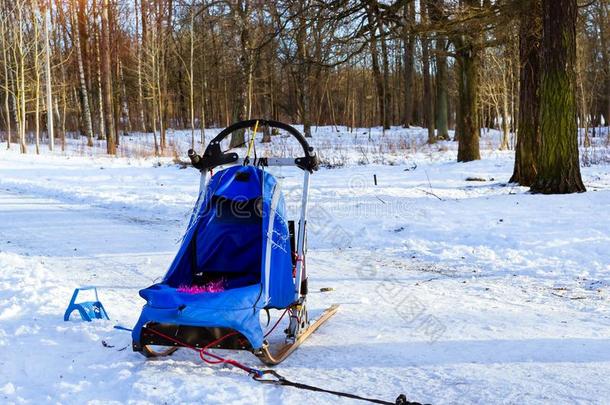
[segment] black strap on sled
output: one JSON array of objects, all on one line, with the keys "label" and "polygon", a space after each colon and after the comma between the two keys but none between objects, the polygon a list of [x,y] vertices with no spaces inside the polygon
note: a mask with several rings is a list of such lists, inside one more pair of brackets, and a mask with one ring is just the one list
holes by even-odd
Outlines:
[{"label": "black strap on sled", "polygon": [[[262,383],[283,386],[287,386],[310,391],[327,393],[342,397],[358,400],[365,401],[372,403],[390,405],[424,405],[418,402],[408,401],[404,394],[400,394],[394,402],[371,398],[362,397],[354,394],[330,390],[288,380],[275,371],[276,370],[262,370],[257,373],[252,374],[254,380]],[[271,376],[271,378],[265,378],[265,376]]]}]

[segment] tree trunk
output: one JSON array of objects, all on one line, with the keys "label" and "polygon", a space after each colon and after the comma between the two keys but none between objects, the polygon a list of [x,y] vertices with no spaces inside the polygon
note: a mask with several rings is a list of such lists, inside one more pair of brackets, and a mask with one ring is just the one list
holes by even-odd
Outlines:
[{"label": "tree trunk", "polygon": [[437,139],[444,140],[449,140],[448,127],[448,73],[447,58],[444,54],[446,45],[446,38],[439,38],[437,41],[436,51],[437,49],[436,60],[436,66],[437,70],[436,77],[436,102],[435,107],[436,117]]},{"label": "tree trunk", "polygon": [[7,40],[8,32],[7,34],[8,27],[5,19],[1,19],[0,24],[2,37],[2,41],[1,45],[2,49],[4,70],[4,80],[6,87],[3,92],[4,94],[5,120],[5,128],[7,132],[7,149],[10,149],[11,145],[11,136],[12,132],[11,123],[11,115],[10,102],[11,98],[14,98],[14,94],[10,96],[11,92],[9,90],[13,82],[12,77],[12,69],[9,70],[9,60],[7,54],[8,41]]},{"label": "tree trunk", "polygon": [[[241,120],[250,119],[248,112],[252,110],[248,102],[253,78],[253,51],[251,48],[249,19],[250,15],[250,5],[249,0],[241,0],[236,3],[237,22],[239,27],[241,52],[240,59],[241,70],[240,74],[241,78],[240,82],[241,90],[237,105],[237,119]],[[245,145],[245,130],[236,131],[231,135],[230,148],[239,147]]]},{"label": "tree trunk", "polygon": [[477,85],[479,64],[480,62],[478,52],[474,47],[472,43],[468,41],[464,41],[459,45],[457,62],[458,66],[458,96],[459,100],[458,125],[459,132],[458,141],[458,155],[457,160],[460,162],[466,162],[480,159],[479,143],[480,129],[477,114],[477,108],[478,92]]},{"label": "tree trunk", "polygon": [[38,16],[39,12],[37,8],[37,3],[33,3],[31,19],[34,30],[34,39],[33,64],[35,80],[34,93],[34,100],[35,104],[34,113],[35,139],[35,150],[36,154],[40,154],[40,106],[41,84],[41,73],[39,45],[39,29]]},{"label": "tree trunk", "polygon": [[144,107],[150,105],[144,99],[143,72],[142,73],[143,68],[142,63],[145,57],[142,50],[146,49],[147,43],[147,0],[140,0],[140,12],[141,32],[140,34],[141,40],[138,46],[138,101],[140,113],[141,127],[142,132],[150,132],[149,118],[149,109]]},{"label": "tree trunk", "polygon": [[[383,129],[390,129],[391,123],[393,122],[390,83],[390,72],[388,52],[386,34],[383,27],[383,24],[377,10],[377,18],[381,35],[380,41],[383,70],[383,92],[384,102],[383,125]],[[333,118],[333,122],[336,126],[336,122]]]},{"label": "tree trunk", "polygon": [[[436,142],[435,133],[434,101],[432,94],[432,87],[430,69],[430,60],[429,41],[426,32],[421,36],[422,58],[423,90],[423,100],[424,121],[428,131],[428,143],[432,144]],[[427,16],[430,5],[427,0],[421,2],[421,8],[420,13],[423,24],[427,23]]]},{"label": "tree trunk", "polygon": [[116,153],[115,138],[115,127],[113,109],[113,92],[110,49],[109,26],[109,0],[103,0],[102,6],[101,21],[101,71],[103,91],[105,131],[107,146],[107,153],[113,155]]},{"label": "tree trunk", "polygon": [[576,25],[578,9],[576,0],[543,0],[542,64],[540,92],[540,113],[541,147],[537,161],[538,172],[531,187],[531,191],[549,194],[582,192],[586,190],[581,178],[580,169],[577,130],[575,86],[576,38]]},{"label": "tree trunk", "polygon": [[[448,68],[446,52],[447,41],[446,37],[441,34],[437,33],[435,52],[436,74],[435,112],[435,122],[437,131],[436,135],[436,139],[445,140],[449,140],[448,129]],[[444,0],[428,0],[429,17],[432,22],[436,24],[440,24],[446,20]]]},{"label": "tree trunk", "polygon": [[434,105],[432,94],[432,87],[430,71],[430,65],[429,44],[427,39],[423,36],[421,37],[422,55],[423,91],[423,102],[424,122],[426,126],[428,134],[428,143],[432,144],[436,142],[435,134]]},{"label": "tree trunk", "polygon": [[90,64],[89,50],[88,46],[89,42],[89,37],[86,14],[87,0],[77,0],[76,9],[77,17],[77,33],[74,33],[74,36],[78,35],[80,47],[78,51],[81,56],[82,63],[84,67],[83,69],[85,73],[84,75],[87,79],[86,86],[89,91],[91,91]]},{"label": "tree trunk", "polygon": [[191,130],[191,149],[195,149],[195,114],[194,91],[194,22],[194,12],[192,9],[190,12],[189,37],[189,102],[190,116],[189,118]]},{"label": "tree trunk", "polygon": [[[120,131],[122,127],[122,111],[121,92],[121,88],[123,81],[120,72],[120,64],[118,52],[118,41],[113,40],[111,43],[112,47],[111,49],[113,89],[112,96],[114,116],[114,125],[115,149],[120,145]],[[114,7],[108,9],[109,15],[109,34],[110,38],[118,38],[117,32],[118,28],[117,11]]]},{"label": "tree trunk", "polygon": [[[608,11],[609,9],[607,2],[602,1],[598,1],[596,7],[596,15],[598,22],[597,24],[599,28],[600,53],[601,61],[603,66],[602,71],[604,75],[604,86],[602,91],[604,95],[601,99],[602,108],[600,109],[605,118],[605,124],[610,128],[610,45],[608,37],[609,21]],[[608,139],[610,142],[610,130],[608,133]]]},{"label": "tree trunk", "polygon": [[406,20],[407,21],[403,28],[402,35],[402,40],[404,56],[404,102],[403,125],[406,129],[411,126],[413,118],[413,86],[414,64],[414,57],[415,39],[413,34],[411,31],[415,23],[415,19],[414,2],[407,2],[404,7],[404,11]]},{"label": "tree trunk", "polygon": [[125,128],[122,125],[122,111],[121,92],[122,80],[120,76],[120,63],[117,57],[118,52],[114,52],[113,81],[113,103],[115,131],[114,133],[115,139],[115,147],[118,147],[120,144],[120,134],[121,128]]},{"label": "tree trunk", "polygon": [[20,146],[20,152],[24,154],[27,153],[27,146],[25,137],[26,133],[26,123],[27,119],[26,102],[26,78],[25,74],[26,56],[25,42],[23,32],[20,23],[23,19],[23,10],[24,4],[17,2],[16,7],[18,16],[17,20],[19,24],[13,24],[13,29],[17,32],[12,35],[17,40],[13,50],[15,60],[17,81],[15,88],[16,114],[16,120],[19,132]]},{"label": "tree trunk", "polygon": [[384,129],[386,129],[385,124],[386,111],[385,98],[384,82],[379,64],[377,33],[377,22],[372,9],[373,5],[367,5],[367,12],[369,28],[369,47],[370,51],[373,77],[375,82],[379,112],[379,117]]},{"label": "tree trunk", "polygon": [[297,99],[297,104],[301,121],[303,125],[304,137],[311,137],[311,112],[309,86],[310,74],[308,62],[308,55],[306,45],[307,36],[306,26],[306,22],[303,10],[299,10],[300,12],[299,25],[296,36],[297,54],[296,79]]},{"label": "tree trunk", "polygon": [[[277,51],[274,42],[265,48],[266,52],[263,55],[261,70],[264,76],[263,82],[261,87],[265,89],[262,98],[262,106],[258,111],[262,110],[262,117],[265,119],[273,119],[273,96],[274,92],[273,85],[273,78],[274,68],[273,64],[274,60],[273,58]],[[262,140],[263,143],[268,143],[272,141],[271,134],[272,136],[271,129],[266,125],[261,127],[263,135]]]},{"label": "tree trunk", "polygon": [[[201,121],[200,125],[201,133],[201,145],[204,146],[205,144],[205,129],[207,121],[206,119],[207,97],[208,91],[207,70],[207,66],[205,52],[202,52],[202,61],[201,72],[202,76],[201,93]],[[203,40],[205,43],[205,38]]]},{"label": "tree trunk", "polygon": [[[98,139],[101,140],[106,138],[106,134],[104,118],[104,96],[102,80],[102,68],[100,42],[101,44],[101,36],[99,28],[94,29],[95,39],[95,50],[96,66],[97,92],[98,116]],[[96,15],[96,19],[98,18]]]},{"label": "tree trunk", "polygon": [[[160,16],[158,19],[159,23],[159,37],[161,38],[160,51],[160,68],[161,70],[159,92],[159,110],[160,142],[161,150],[164,151],[167,146],[167,138],[168,114],[168,67],[167,50],[172,28],[173,0],[159,0],[159,7],[158,11]],[[166,1],[167,5],[165,11],[162,4]],[[165,27],[163,27],[163,15],[165,15]]]},{"label": "tree trunk", "polygon": [[516,147],[514,171],[510,181],[525,186],[531,186],[537,174],[536,159],[540,144],[539,110],[540,112],[539,97],[540,61],[540,40],[542,35],[541,0],[523,0],[519,38],[520,70],[519,109],[519,128]]},{"label": "tree trunk", "polygon": [[[89,147],[93,146],[93,131],[91,113],[89,102],[89,95],[85,73],[85,68],[82,49],[84,45],[80,42],[86,37],[85,31],[84,20],[83,18],[81,22],[81,17],[75,18],[74,14],[74,10],[72,10],[71,15],[72,26],[77,28],[77,32],[74,32],[73,36],[74,43],[76,46],[76,53],[78,68],[78,72],[80,88],[80,97],[83,125],[87,139],[87,144]],[[83,6],[80,1],[79,4]]]},{"label": "tree trunk", "polygon": [[46,92],[46,102],[47,124],[47,133],[49,141],[49,147],[50,151],[54,151],[54,132],[53,111],[52,88],[51,65],[49,30],[51,9],[51,4],[45,6],[44,15],[44,25],[45,33],[44,37],[45,47],[45,70]]},{"label": "tree trunk", "polygon": [[508,107],[508,98],[509,90],[507,84],[507,77],[508,72],[504,71],[502,74],[502,92],[501,96],[502,102],[502,108],[500,113],[502,121],[501,127],[502,131],[502,140],[500,150],[507,150],[509,147],[510,129],[508,116],[509,114]]}]

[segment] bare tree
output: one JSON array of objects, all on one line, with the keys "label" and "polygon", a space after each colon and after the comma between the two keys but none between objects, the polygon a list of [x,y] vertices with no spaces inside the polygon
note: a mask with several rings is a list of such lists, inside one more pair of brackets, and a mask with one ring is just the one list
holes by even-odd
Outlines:
[{"label": "bare tree", "polygon": [[7,136],[7,149],[10,149],[11,145],[11,137],[12,133],[11,122],[11,111],[10,104],[11,100],[14,100],[14,94],[12,91],[13,86],[12,71],[12,62],[9,56],[9,52],[10,42],[8,36],[10,27],[8,23],[9,12],[5,3],[0,9],[0,46],[2,49],[3,76],[2,87],[2,91],[4,95],[4,116],[5,128]]},{"label": "bare tree", "polygon": [[[80,14],[85,12],[78,11],[79,18],[76,17],[76,11],[71,5],[71,16],[72,36],[76,49],[76,57],[78,64],[78,74],[80,86],[80,96],[82,119],[88,146],[93,146],[93,129],[89,99],[89,93],[85,74],[86,72],[81,41],[82,39],[87,37],[85,30],[84,21]],[[80,1],[78,5],[81,9],[84,8],[84,2]]]},{"label": "bare tree", "polygon": [[[422,60],[423,88],[423,98],[424,118],[425,124],[428,130],[428,144],[436,143],[435,130],[434,101],[432,93],[432,82],[430,70],[430,49],[429,40],[426,35],[421,36]],[[422,0],[420,3],[420,13],[423,24],[428,22],[428,14],[430,7],[429,0]]]},{"label": "bare tree", "polygon": [[54,149],[54,132],[53,109],[52,85],[51,64],[51,47],[49,34],[50,26],[51,2],[47,5],[45,5],[44,14],[44,37],[45,59],[45,72],[46,94],[47,131],[49,143],[49,148],[52,152]]},{"label": "bare tree", "polygon": [[[250,0],[227,1],[141,0],[129,3],[106,0],[41,1],[17,0],[0,3],[0,92],[2,135],[8,148],[17,138],[25,154],[29,135],[39,148],[44,138],[45,113],[49,147],[54,143],[53,124],[62,140],[81,132],[91,146],[94,135],[106,140],[109,153],[116,153],[120,134],[136,129],[151,133],[156,154],[168,153],[167,128],[189,129],[191,146],[196,146],[196,125],[200,126],[202,144],[206,125],[225,126],[236,120],[262,116],[302,123],[307,137],[320,125],[348,125],[352,131],[357,126],[423,125],[430,129],[429,141],[446,138],[455,120],[459,161],[479,159],[479,129],[484,126],[502,129],[502,149],[511,148],[517,136],[515,181],[530,185],[537,168],[538,139],[536,125],[537,81],[532,72],[533,56],[523,48],[528,40],[521,32],[521,57],[517,56],[518,25],[523,29],[536,13],[528,0],[410,0],[399,2],[372,0],[289,1],[261,2]],[[577,93],[576,106],[581,124],[593,131],[585,131],[584,145],[609,118],[610,70],[608,66],[608,3],[597,2],[580,6],[575,87]],[[242,146],[246,137],[238,133],[232,138],[231,146]],[[264,133],[264,141],[272,140],[269,133]],[[515,71],[522,61],[519,76]]]},{"label": "bare tree", "polygon": [[561,193],[584,192],[585,187],[581,179],[577,135],[575,72],[576,52],[576,37],[577,5],[576,0],[542,0],[543,29],[542,40],[542,55],[540,89],[540,117],[541,147],[537,155],[537,171],[535,179],[531,187],[532,191],[544,193]]},{"label": "bare tree", "polygon": [[15,41],[12,48],[15,68],[15,85],[13,91],[15,95],[15,101],[16,119],[19,136],[21,153],[27,153],[26,136],[27,115],[26,106],[26,68],[28,48],[26,46],[26,40],[20,25],[25,16],[25,2],[21,0],[17,0],[14,4],[14,9],[13,14],[9,20],[12,24],[11,41]]},{"label": "bare tree", "polygon": [[[434,55],[436,70],[435,118],[436,128],[436,138],[442,140],[449,140],[448,115],[448,90],[449,84],[447,54],[447,39],[443,33],[437,34],[435,41],[436,45]],[[446,19],[444,9],[445,5],[444,0],[429,0],[428,6],[430,19],[433,24],[442,25]]]},{"label": "bare tree", "polygon": [[[473,30],[469,30],[460,35],[456,35],[453,39],[456,49],[458,72],[459,105],[458,110],[458,161],[465,162],[480,159],[479,143],[480,129],[478,114],[478,73],[480,62],[480,52],[481,42],[480,34]],[[478,0],[463,0],[463,13],[473,13],[480,4]]]},{"label": "bare tree", "polygon": [[107,143],[107,153],[112,155],[116,153],[115,136],[115,127],[113,109],[113,88],[111,67],[111,63],[109,27],[109,0],[102,0],[100,45],[101,51],[101,71],[103,99],[106,145]]},{"label": "bare tree", "polygon": [[413,31],[415,24],[415,7],[414,2],[405,2],[403,7],[404,19],[403,26],[401,30],[401,36],[404,58],[404,99],[404,103],[403,126],[408,128],[412,124],[413,114],[413,78],[414,74],[415,44],[415,37]]},{"label": "bare tree", "polygon": [[[373,1],[367,1],[365,5],[367,13],[369,30],[369,46],[371,58],[372,70],[376,85],[379,108],[379,113],[381,117],[381,122],[384,129],[390,129],[391,116],[389,111],[390,103],[389,81],[388,66],[388,57],[386,41],[386,34],[380,14],[379,8],[377,3]],[[383,64],[383,73],[380,66],[379,47],[378,41],[381,45],[381,60]]]},{"label": "bare tree", "polygon": [[519,28],[519,57],[520,63],[519,74],[520,80],[519,103],[519,129],[515,154],[515,167],[510,181],[525,186],[531,186],[536,176],[536,163],[538,151],[540,147],[540,133],[539,116],[540,108],[538,88],[538,83],[540,79],[540,42],[542,35],[542,7],[541,0],[522,0],[520,4],[521,10],[521,22]]}]

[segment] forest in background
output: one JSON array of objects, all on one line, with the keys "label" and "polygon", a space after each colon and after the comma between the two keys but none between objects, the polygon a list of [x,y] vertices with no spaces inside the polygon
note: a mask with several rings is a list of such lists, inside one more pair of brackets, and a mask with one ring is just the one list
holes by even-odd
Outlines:
[{"label": "forest in background", "polygon": [[[428,127],[428,143],[448,139],[452,128],[459,143],[458,161],[478,160],[480,127],[497,128],[503,132],[502,149],[517,149],[514,181],[531,186],[546,164],[553,175],[540,182],[540,190],[583,191],[577,162],[576,127],[587,128],[583,142],[600,126],[607,125],[610,115],[609,5],[607,0],[580,2],[573,0],[404,0],[389,2],[370,0],[288,1],[220,0],[17,0],[0,2],[0,126],[8,148],[15,142],[23,154],[31,143],[39,153],[43,141],[52,149],[69,135],[106,140],[108,154],[114,154],[123,134],[136,131],[154,133],[156,155],[167,152],[166,128],[191,129],[192,144],[205,136],[204,127],[224,126],[241,119],[261,117],[303,124],[307,136],[312,125],[344,125],[352,128],[395,125]],[[557,167],[550,155],[557,149],[567,166]],[[546,133],[573,133],[573,137],[557,136],[550,142],[542,142]],[[231,143],[238,146],[244,139],[236,134]],[[551,187],[550,177],[565,179]]]}]

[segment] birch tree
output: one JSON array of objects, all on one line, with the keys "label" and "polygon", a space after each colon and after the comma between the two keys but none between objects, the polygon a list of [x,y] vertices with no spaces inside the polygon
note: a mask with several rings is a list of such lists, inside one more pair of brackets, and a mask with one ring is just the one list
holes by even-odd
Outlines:
[{"label": "birch tree", "polygon": [[104,115],[106,144],[107,144],[107,153],[113,155],[116,153],[115,135],[115,127],[113,109],[113,102],[112,98],[113,90],[111,67],[110,42],[109,29],[109,0],[102,0],[100,45],[101,51],[101,71]]}]

